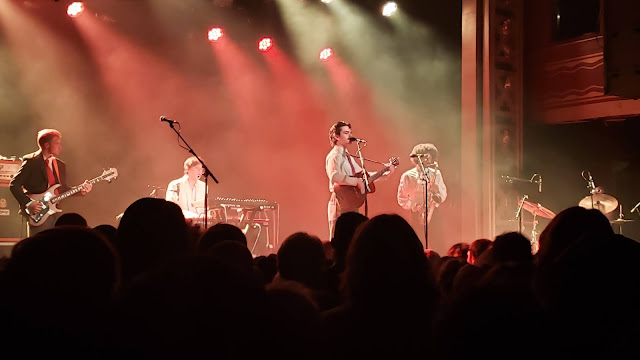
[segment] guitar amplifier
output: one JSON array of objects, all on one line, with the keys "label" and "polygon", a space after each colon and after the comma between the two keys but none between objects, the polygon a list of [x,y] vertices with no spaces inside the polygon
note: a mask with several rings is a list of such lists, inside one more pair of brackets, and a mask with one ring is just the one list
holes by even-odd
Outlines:
[{"label": "guitar amplifier", "polygon": [[20,167],[21,161],[5,160],[0,160],[0,242],[7,242],[18,241],[26,235],[26,222],[23,223],[23,217],[18,213],[19,205],[9,190],[9,183]]},{"label": "guitar amplifier", "polygon": [[26,235],[26,220],[23,225],[23,216],[18,213],[19,205],[11,193],[9,189],[8,185],[0,184],[0,242],[5,241],[18,241]]},{"label": "guitar amplifier", "polygon": [[0,185],[4,185],[8,186],[11,180],[15,175],[18,171],[21,165],[21,161],[9,160],[4,159],[0,159]]}]

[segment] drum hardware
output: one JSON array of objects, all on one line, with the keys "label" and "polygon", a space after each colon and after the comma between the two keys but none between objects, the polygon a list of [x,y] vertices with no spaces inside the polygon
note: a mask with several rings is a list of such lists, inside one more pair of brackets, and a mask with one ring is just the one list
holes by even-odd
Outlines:
[{"label": "drum hardware", "polygon": [[619,204],[617,199],[610,195],[604,194],[601,188],[596,186],[593,178],[590,172],[585,170],[582,174],[583,179],[588,183],[587,187],[589,190],[590,195],[586,196],[579,202],[579,206],[588,209],[596,209],[600,211],[604,214],[610,213],[617,208]]},{"label": "drum hardware", "polygon": [[612,225],[614,224],[619,226],[619,234],[623,236],[623,224],[632,222],[635,220],[629,219],[625,219],[624,216],[622,209],[622,205],[620,203],[619,210],[619,217],[616,219],[609,221]]},{"label": "drum hardware", "polygon": [[633,209],[629,212],[632,213],[635,211],[639,212],[638,213],[639,216],[640,214],[640,202],[639,202],[632,208]]},{"label": "drum hardware", "polygon": [[555,217],[555,213],[547,208],[538,203],[535,204],[529,201],[525,200],[522,203],[522,209],[523,209],[532,214],[533,218],[532,224],[531,239],[530,238],[533,253],[537,252],[539,247],[538,238],[537,226],[539,222],[537,219],[538,216],[542,218],[551,219]]}]

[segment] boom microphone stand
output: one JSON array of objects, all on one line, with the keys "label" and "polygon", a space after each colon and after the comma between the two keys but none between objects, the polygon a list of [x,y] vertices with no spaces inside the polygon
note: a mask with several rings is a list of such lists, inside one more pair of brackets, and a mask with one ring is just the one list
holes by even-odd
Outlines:
[{"label": "boom microphone stand", "polygon": [[171,128],[178,136],[181,141],[187,146],[189,153],[196,157],[202,166],[204,170],[205,193],[204,206],[205,210],[204,219],[204,229],[207,229],[208,211],[208,177],[210,176],[216,184],[219,182],[211,172],[206,165],[193,149],[186,141],[182,136],[179,130],[174,127],[175,122],[179,124],[179,121],[170,120],[162,116],[160,118],[161,122],[168,122]]},{"label": "boom microphone stand", "polygon": [[[361,167],[363,171],[363,178],[365,185],[364,201],[365,209],[365,216],[368,216],[368,199],[367,195],[370,190],[369,184],[368,173],[366,170],[364,162],[364,157],[363,157],[360,145],[361,141],[356,140],[357,150],[357,154],[359,158]],[[366,146],[366,142],[365,142],[363,147]]]},{"label": "boom microphone stand", "polygon": [[427,202],[428,196],[428,174],[426,169],[423,164],[422,159],[423,154],[416,154],[419,163],[422,171],[423,176],[422,183],[423,183],[425,211],[424,220],[425,249],[428,249],[428,225],[429,207]]}]

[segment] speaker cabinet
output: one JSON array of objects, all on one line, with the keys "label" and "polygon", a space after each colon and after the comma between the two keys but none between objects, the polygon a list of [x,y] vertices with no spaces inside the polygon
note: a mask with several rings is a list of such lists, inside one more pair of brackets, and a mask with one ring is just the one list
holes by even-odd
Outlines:
[{"label": "speaker cabinet", "polygon": [[23,223],[23,217],[18,213],[19,207],[18,203],[9,190],[8,185],[0,184],[0,241],[17,241],[26,235],[26,221]]},{"label": "speaker cabinet", "polygon": [[634,0],[603,1],[604,40],[605,94],[631,99],[640,99],[640,15],[640,1]]}]

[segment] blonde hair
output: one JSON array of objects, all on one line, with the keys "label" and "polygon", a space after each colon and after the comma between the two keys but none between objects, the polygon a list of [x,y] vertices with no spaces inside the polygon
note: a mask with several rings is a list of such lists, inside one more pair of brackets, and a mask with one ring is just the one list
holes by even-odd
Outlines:
[{"label": "blonde hair", "polygon": [[40,149],[42,149],[44,145],[45,144],[49,142],[55,137],[60,137],[61,139],[61,134],[58,130],[52,129],[43,129],[38,132],[37,137],[37,142]]},{"label": "blonde hair", "polygon": [[198,165],[201,162],[194,156],[192,156],[185,160],[183,167],[185,173],[190,169]]}]

